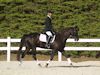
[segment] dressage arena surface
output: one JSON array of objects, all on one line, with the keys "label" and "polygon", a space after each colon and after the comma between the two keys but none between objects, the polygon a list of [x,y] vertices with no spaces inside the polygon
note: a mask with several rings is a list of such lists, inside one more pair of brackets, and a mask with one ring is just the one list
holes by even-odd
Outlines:
[{"label": "dressage arena surface", "polygon": [[48,67],[48,68],[45,67],[45,63],[47,62],[43,61],[40,61],[40,62],[42,66],[43,67],[39,67],[36,63],[35,61],[23,61],[23,64],[21,65],[19,65],[19,62],[15,61],[8,62],[4,61],[0,61],[0,75],[100,75],[100,61],[89,61],[74,63],[73,61],[73,66],[71,66],[66,62],[68,61],[62,61],[60,62],[56,61],[52,61]]}]

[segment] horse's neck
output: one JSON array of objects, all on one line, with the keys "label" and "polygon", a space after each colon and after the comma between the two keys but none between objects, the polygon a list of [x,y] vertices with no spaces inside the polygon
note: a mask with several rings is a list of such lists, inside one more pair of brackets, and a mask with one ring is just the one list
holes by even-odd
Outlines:
[{"label": "horse's neck", "polygon": [[66,40],[69,38],[70,34],[68,34],[68,35],[63,37],[63,42],[66,43]]},{"label": "horse's neck", "polygon": [[67,35],[63,33],[58,33],[57,36],[57,38],[61,40],[63,43],[66,43],[66,40],[69,38],[70,34],[68,33]]}]

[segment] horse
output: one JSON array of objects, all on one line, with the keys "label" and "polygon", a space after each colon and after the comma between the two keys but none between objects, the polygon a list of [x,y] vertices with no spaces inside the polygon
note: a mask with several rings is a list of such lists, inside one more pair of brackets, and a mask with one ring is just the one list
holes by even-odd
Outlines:
[{"label": "horse", "polygon": [[[66,55],[64,49],[66,42],[67,39],[70,38],[71,35],[72,39],[73,37],[75,41],[78,41],[79,39],[78,33],[79,29],[78,26],[73,26],[75,27],[68,27],[63,29],[58,32],[55,32],[55,38],[54,42],[50,44],[51,54],[50,53],[50,58],[47,62],[45,66],[48,67],[48,66],[50,62],[51,61],[52,61],[54,57],[54,53],[58,51],[59,51],[67,58],[69,59],[67,60],[71,63],[69,64],[72,65],[72,63],[70,59],[69,58],[71,56]],[[23,36],[21,39],[20,45],[17,55],[17,60],[20,61],[21,61],[21,59],[25,57],[26,53],[30,51],[31,48],[32,51],[32,55],[35,61],[38,61],[38,59],[36,57],[36,47],[45,48],[46,48],[46,42],[42,42],[39,40],[40,34],[41,33],[32,33],[24,35]],[[22,47],[24,46],[27,48],[23,51],[22,52]],[[38,65],[40,65],[39,61],[38,63]]]}]

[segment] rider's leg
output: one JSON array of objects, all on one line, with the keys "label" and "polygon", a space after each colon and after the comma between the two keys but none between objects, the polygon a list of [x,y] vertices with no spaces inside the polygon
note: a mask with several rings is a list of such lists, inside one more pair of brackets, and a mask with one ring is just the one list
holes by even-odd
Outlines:
[{"label": "rider's leg", "polygon": [[50,36],[47,35],[46,38],[47,42],[46,43],[46,47],[49,48],[50,48]]},{"label": "rider's leg", "polygon": [[46,34],[47,44],[46,42],[47,48],[50,48],[50,43],[52,36],[53,38],[53,33],[51,31],[47,31]]},{"label": "rider's leg", "polygon": [[48,46],[50,46],[51,36],[49,36],[48,39]]}]

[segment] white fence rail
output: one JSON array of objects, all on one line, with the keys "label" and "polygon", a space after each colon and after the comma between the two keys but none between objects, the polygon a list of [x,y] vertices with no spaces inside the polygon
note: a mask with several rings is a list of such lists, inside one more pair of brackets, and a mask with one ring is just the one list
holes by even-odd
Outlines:
[{"label": "white fence rail", "polygon": [[[12,48],[11,43],[16,42],[20,42],[21,39],[12,39],[9,37],[6,38],[8,39],[0,39],[0,43],[1,42],[7,43],[7,46],[5,47],[0,47],[1,52],[2,51],[6,50],[7,52],[7,62],[10,62],[11,51],[16,50],[18,50],[19,47],[13,47]],[[97,50],[95,51],[100,51],[100,47],[65,47],[64,50],[71,50],[80,51],[84,51],[89,50],[87,51],[92,51]],[[79,41],[76,41],[79,42],[100,42],[100,39],[79,39]],[[59,51],[58,53],[58,61],[61,61],[62,59],[62,55]],[[76,42],[74,39],[68,39],[67,42]],[[38,48],[36,49],[39,50],[46,50],[48,49]],[[25,49],[24,47],[23,50]]]}]

